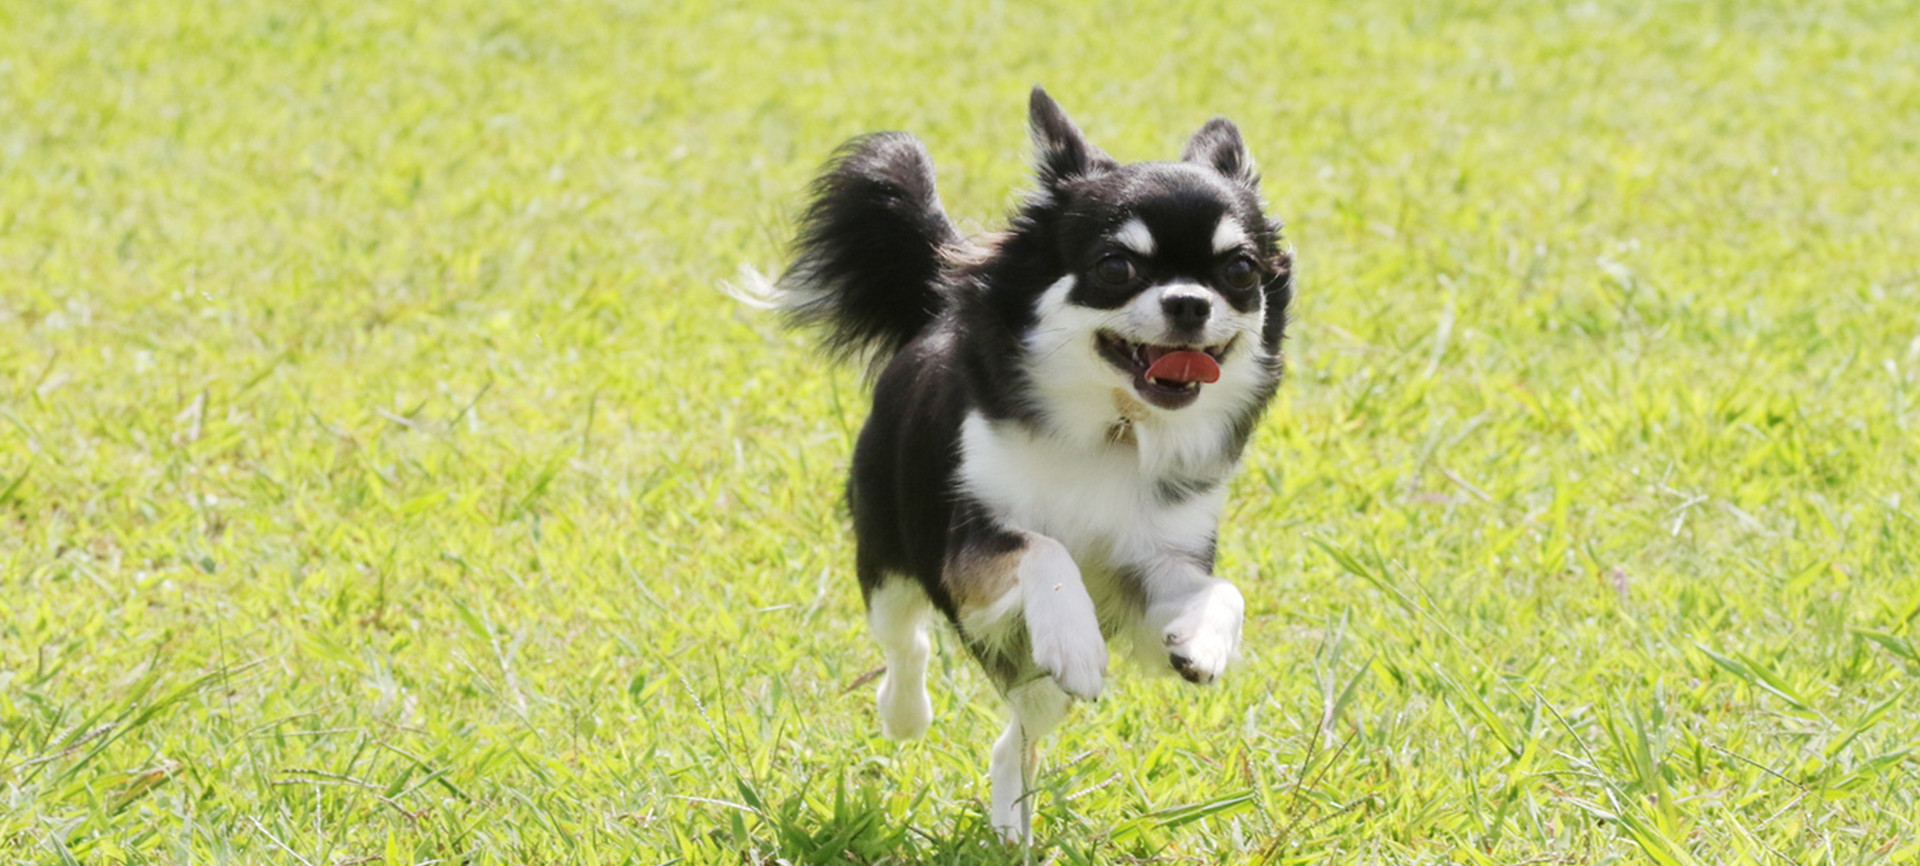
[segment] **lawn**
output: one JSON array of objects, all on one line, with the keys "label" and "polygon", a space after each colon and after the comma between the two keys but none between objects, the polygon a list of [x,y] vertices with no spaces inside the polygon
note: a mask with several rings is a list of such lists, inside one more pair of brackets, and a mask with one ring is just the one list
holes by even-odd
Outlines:
[{"label": "lawn", "polygon": [[25,0],[0,5],[0,862],[542,863],[1005,862],[985,823],[987,750],[1002,721],[992,688],[949,639],[933,665],[934,730],[906,745],[880,739],[840,484],[866,402],[860,375],[714,290],[743,265],[776,270],[809,175],[842,139],[878,128],[913,130],[937,158],[946,204],[972,228],[991,228],[1026,186],[1025,92],[1040,82],[1116,157],[1163,160],[1214,113],[1240,122],[1300,260],[1289,377],[1232,491],[1219,558],[1249,598],[1245,661],[1212,689],[1125,673],[1046,746],[1034,863],[1879,863],[1920,854],[1920,41],[1907,3],[1343,3],[1146,5],[896,4]]}]

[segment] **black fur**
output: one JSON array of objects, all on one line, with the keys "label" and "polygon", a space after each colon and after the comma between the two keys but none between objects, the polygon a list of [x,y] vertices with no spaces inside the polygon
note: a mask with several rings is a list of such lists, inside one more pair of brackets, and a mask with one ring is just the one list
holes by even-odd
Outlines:
[{"label": "black fur", "polygon": [[1037,145],[1037,172],[1044,187],[1054,189],[1069,181],[1103,173],[1119,167],[1117,162],[1086,140],[1077,126],[1043,90],[1037,87],[1031,92],[1029,105],[1030,129]]},{"label": "black fur", "polygon": [[1222,175],[1251,187],[1258,187],[1259,178],[1251,161],[1247,159],[1245,147],[1237,128],[1224,118],[1216,117],[1208,122],[1190,141],[1182,155],[1183,161],[1209,165]]},{"label": "black fur", "polygon": [[802,218],[794,261],[781,280],[801,296],[787,311],[793,323],[825,327],[828,351],[843,358],[871,353],[876,364],[883,363],[925,329],[944,305],[938,287],[942,260],[961,239],[938,200],[931,159],[916,138],[901,132],[883,132],[860,137],[844,144],[814,185],[811,204]]},{"label": "black fur", "polygon": [[[890,575],[915,575],[936,606],[951,619],[957,610],[940,575],[949,552],[948,528],[956,522],[952,481],[958,462],[958,431],[969,403],[964,382],[953,374],[952,341],[922,338],[888,364],[875,383],[874,404],[888,409],[871,413],[856,442],[847,492],[857,541],[856,570],[864,594],[868,594]],[[959,523],[964,526],[986,521],[984,515],[962,510]]]}]

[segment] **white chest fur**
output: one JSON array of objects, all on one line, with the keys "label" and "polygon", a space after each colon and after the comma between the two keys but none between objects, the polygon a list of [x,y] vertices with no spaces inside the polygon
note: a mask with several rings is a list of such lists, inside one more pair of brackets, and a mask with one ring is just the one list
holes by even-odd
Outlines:
[{"label": "white chest fur", "polygon": [[1190,478],[1202,468],[1215,477],[1225,476],[1218,465],[1205,467],[1165,466],[1155,473],[1145,470],[1137,445],[1084,446],[1034,434],[1015,424],[996,424],[976,414],[967,418],[962,431],[962,487],[1009,528],[1039,533],[1061,542],[1084,570],[1102,571],[1122,567],[1151,565],[1171,555],[1204,551],[1212,540],[1225,494],[1224,481],[1180,498],[1162,495],[1162,481]]}]

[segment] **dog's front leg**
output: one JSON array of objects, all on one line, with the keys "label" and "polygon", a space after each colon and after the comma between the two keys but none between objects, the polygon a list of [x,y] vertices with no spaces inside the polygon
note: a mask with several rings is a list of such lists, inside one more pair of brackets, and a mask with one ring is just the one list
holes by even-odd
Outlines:
[{"label": "dog's front leg", "polygon": [[[983,532],[979,526],[957,527],[943,578],[956,603],[963,632],[992,646],[1007,643],[996,635],[1015,635],[1024,630],[1033,663],[1070,696],[1085,700],[1097,700],[1103,687],[1108,656],[1095,605],[1069,552],[1058,540],[1036,533],[995,528]],[[1015,683],[1000,682],[1003,694]],[[1012,660],[1016,667],[1025,667],[1025,660]]]},{"label": "dog's front leg", "polygon": [[1209,574],[1195,562],[1177,561],[1151,571],[1145,584],[1148,604],[1145,622],[1151,637],[1160,643],[1173,670],[1192,683],[1208,684],[1223,673],[1230,660],[1238,654],[1245,608],[1244,598],[1232,583]]},{"label": "dog's front leg", "polygon": [[1097,700],[1103,687],[1107,663],[1107,647],[1100,629],[1096,609],[1077,568],[1064,546],[1053,539],[1029,533],[1019,568],[1019,589],[1034,662],[1051,676],[1063,692],[1084,700]]},{"label": "dog's front leg", "polygon": [[[1031,839],[1033,785],[1039,741],[1063,720],[1074,698],[1095,700],[1103,689],[1108,652],[1095,607],[1069,552],[1058,541],[1033,533],[994,530],[990,535],[971,524],[959,533],[944,576],[959,609],[962,632],[982,659],[1000,659],[987,667],[1009,704],[1011,719],[990,753],[991,827],[1008,842],[1025,842]],[[1018,632],[1024,630],[1030,659],[1002,656],[1005,651],[1022,646]]]}]

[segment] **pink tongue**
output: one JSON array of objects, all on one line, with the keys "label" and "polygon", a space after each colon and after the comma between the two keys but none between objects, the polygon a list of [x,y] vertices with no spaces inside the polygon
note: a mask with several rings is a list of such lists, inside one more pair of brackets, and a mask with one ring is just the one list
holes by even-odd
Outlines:
[{"label": "pink tongue", "polygon": [[1147,378],[1183,384],[1191,382],[1213,383],[1220,378],[1219,364],[1209,355],[1200,351],[1185,350],[1167,353],[1152,363],[1145,374]]}]

